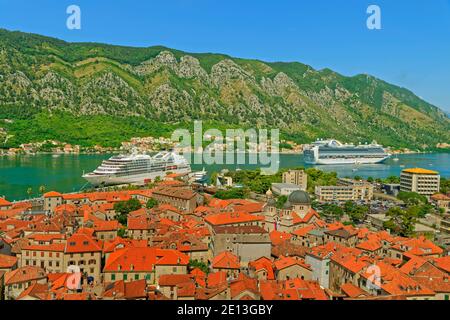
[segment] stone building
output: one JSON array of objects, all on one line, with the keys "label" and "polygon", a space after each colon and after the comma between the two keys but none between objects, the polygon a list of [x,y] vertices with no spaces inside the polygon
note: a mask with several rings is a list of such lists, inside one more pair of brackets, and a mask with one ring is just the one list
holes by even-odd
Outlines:
[{"label": "stone building", "polygon": [[304,191],[299,190],[290,194],[282,209],[278,209],[276,206],[276,200],[270,196],[264,209],[265,222],[265,228],[270,232],[274,230],[291,233],[298,228],[313,223],[320,218],[318,214],[311,206],[311,201],[308,193]]},{"label": "stone building", "polygon": [[212,228],[212,238],[211,245],[214,257],[215,256],[224,251],[228,251],[237,256],[239,256],[242,262],[248,262],[263,257],[270,257],[271,253],[271,242],[268,231],[258,226],[217,226]]}]

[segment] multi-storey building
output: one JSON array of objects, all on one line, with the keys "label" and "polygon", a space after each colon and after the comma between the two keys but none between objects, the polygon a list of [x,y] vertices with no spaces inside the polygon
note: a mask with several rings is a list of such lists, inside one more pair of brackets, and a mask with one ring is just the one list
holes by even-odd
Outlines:
[{"label": "multi-storey building", "polygon": [[282,182],[285,183],[294,184],[300,187],[300,191],[301,190],[305,191],[307,188],[307,173],[303,170],[290,170],[288,171],[283,173],[282,178]]},{"label": "multi-storey building", "polygon": [[315,186],[315,194],[318,200],[322,202],[333,201],[339,201],[343,202],[348,201],[369,201],[373,199],[373,186],[368,183],[357,184],[349,185],[325,186]]},{"label": "multi-storey building", "polygon": [[426,196],[430,196],[438,192],[440,188],[440,177],[439,172],[425,169],[417,168],[410,168],[402,171],[400,177],[400,190],[407,192],[415,192]]},{"label": "multi-storey building", "polygon": [[154,189],[152,196],[156,200],[161,204],[169,204],[180,210],[182,210],[187,213],[191,213],[197,208],[197,204],[201,203],[201,196],[195,192],[191,190],[186,188],[170,187],[161,187],[155,190]]},{"label": "multi-storey building", "polygon": [[211,245],[214,256],[224,251],[228,251],[240,257],[241,261],[248,262],[263,257],[271,257],[271,242],[268,231],[258,226],[217,226],[213,228]]}]

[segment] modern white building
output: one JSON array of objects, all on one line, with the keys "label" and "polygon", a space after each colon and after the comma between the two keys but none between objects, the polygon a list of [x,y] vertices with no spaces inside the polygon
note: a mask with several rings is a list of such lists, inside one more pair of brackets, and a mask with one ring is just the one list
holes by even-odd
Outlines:
[{"label": "modern white building", "polygon": [[272,192],[279,196],[289,196],[292,192],[296,191],[300,191],[301,189],[298,185],[291,183],[272,183]]}]

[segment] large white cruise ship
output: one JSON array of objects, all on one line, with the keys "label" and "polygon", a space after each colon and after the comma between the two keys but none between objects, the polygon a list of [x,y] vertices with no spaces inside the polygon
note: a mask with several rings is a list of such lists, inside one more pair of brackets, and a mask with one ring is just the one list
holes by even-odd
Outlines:
[{"label": "large white cruise ship", "polygon": [[383,146],[374,143],[372,144],[359,145],[347,144],[343,144],[336,140],[318,140],[304,150],[304,161],[308,164],[330,165],[343,164],[370,164],[381,163],[391,156],[386,152]]},{"label": "large white cruise ship", "polygon": [[83,175],[82,177],[95,186],[103,186],[125,184],[142,184],[149,180],[153,180],[158,177],[163,178],[169,173],[175,173],[182,174],[191,172],[190,166],[185,158],[173,152],[163,151],[153,156],[142,154],[121,155],[115,156],[103,161],[101,165],[94,171]]}]

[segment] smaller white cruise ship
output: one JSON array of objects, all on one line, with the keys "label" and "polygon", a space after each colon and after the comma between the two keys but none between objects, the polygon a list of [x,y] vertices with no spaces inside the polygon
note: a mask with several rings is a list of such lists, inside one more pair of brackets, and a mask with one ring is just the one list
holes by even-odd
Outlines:
[{"label": "smaller white cruise ship", "polygon": [[126,184],[143,184],[147,181],[154,181],[157,177],[164,178],[168,173],[186,174],[190,173],[191,169],[187,160],[183,157],[171,151],[163,151],[153,156],[142,154],[120,155],[111,157],[107,160],[104,160],[100,166],[92,172],[83,175],[82,177],[94,186],[102,186]]},{"label": "smaller white cruise ship", "polygon": [[383,162],[391,156],[381,145],[375,143],[362,145],[344,144],[336,140],[330,139],[332,140],[318,140],[308,147],[304,149],[304,161],[308,164],[328,165],[347,164],[374,164]]}]

